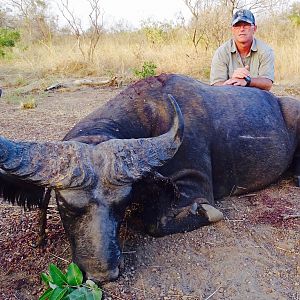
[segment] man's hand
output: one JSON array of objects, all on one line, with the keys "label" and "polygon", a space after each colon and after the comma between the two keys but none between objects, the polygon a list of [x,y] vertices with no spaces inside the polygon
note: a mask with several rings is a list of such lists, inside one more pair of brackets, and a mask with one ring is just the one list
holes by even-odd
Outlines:
[{"label": "man's hand", "polygon": [[[220,81],[213,84],[215,86],[228,85],[241,86],[245,87],[247,84],[246,80],[243,77],[250,76],[249,67],[248,65],[243,68],[237,68],[234,72],[231,78],[225,81]],[[269,91],[271,88],[273,83],[271,79],[266,78],[262,77],[258,77],[254,78],[252,76],[251,81],[251,87],[254,87]]]},{"label": "man's hand", "polygon": [[237,68],[233,73],[232,78],[241,78],[241,79],[247,76],[250,76],[249,67],[247,64],[244,68]]},{"label": "man's hand", "polygon": [[245,81],[244,77],[249,76],[250,76],[249,67],[247,64],[244,68],[237,68],[233,73],[232,78],[229,79],[224,82],[223,85],[229,85],[242,86],[246,86],[247,82]]},{"label": "man's hand", "polygon": [[223,83],[223,85],[227,85],[242,86],[246,86],[247,82],[246,83],[245,79],[241,78],[231,78],[227,80]]}]

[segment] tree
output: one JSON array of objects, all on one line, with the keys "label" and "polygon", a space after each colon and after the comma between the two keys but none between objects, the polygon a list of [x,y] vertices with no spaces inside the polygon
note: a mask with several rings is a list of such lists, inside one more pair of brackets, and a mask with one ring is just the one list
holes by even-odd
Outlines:
[{"label": "tree", "polygon": [[[62,15],[67,22],[72,32],[76,37],[78,47],[84,59],[90,62],[94,60],[95,50],[101,36],[103,27],[103,17],[101,11],[100,4],[100,0],[87,0],[90,8],[88,15],[90,27],[85,30],[82,26],[81,19],[77,18],[74,12],[71,8],[68,0],[61,0],[58,4],[59,9]],[[88,44],[87,49],[84,45]]]},{"label": "tree", "polygon": [[206,50],[211,46],[219,46],[224,40],[228,35],[228,27],[227,22],[229,24],[230,17],[228,8],[219,2],[221,1],[211,0],[207,0],[203,1],[197,0],[184,0],[184,2],[192,14],[192,18],[191,22],[187,31],[191,39],[193,44],[196,51],[200,43],[204,43]]},{"label": "tree", "polygon": [[291,10],[289,14],[289,18],[296,26],[300,26],[300,2],[294,2],[292,5],[292,6]]},{"label": "tree", "polygon": [[0,8],[0,27],[9,27],[9,16],[5,8]]},{"label": "tree", "polygon": [[207,49],[211,46],[219,46],[229,35],[229,30],[231,18],[236,10],[241,9],[249,9],[256,13],[257,15],[268,12],[269,15],[281,9],[284,2],[283,0],[183,0],[185,4],[192,14],[192,20],[189,26],[188,31],[190,37],[197,52],[198,43],[203,43]]},{"label": "tree", "polygon": [[262,13],[268,11],[268,12],[273,11],[277,9],[284,3],[286,5],[287,0],[220,0],[220,1],[224,6],[228,8],[232,16],[236,10],[243,9],[249,9],[254,12],[258,13]]},{"label": "tree", "polygon": [[18,21],[18,27],[24,31],[24,37],[27,37],[29,43],[30,42],[40,40],[46,41],[51,40],[53,32],[57,27],[55,18],[48,12],[49,6],[47,0],[6,0],[13,13],[17,17]]}]

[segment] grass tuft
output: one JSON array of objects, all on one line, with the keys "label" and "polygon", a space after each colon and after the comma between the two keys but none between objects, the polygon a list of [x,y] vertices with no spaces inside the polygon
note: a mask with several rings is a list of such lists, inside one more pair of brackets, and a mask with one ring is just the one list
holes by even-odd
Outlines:
[{"label": "grass tuft", "polygon": [[28,97],[25,101],[21,101],[20,106],[21,109],[33,109],[37,107],[37,105],[35,99],[31,97]]}]

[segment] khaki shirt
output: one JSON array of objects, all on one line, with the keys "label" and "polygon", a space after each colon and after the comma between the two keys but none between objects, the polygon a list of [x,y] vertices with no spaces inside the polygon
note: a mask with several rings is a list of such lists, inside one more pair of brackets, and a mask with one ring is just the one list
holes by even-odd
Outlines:
[{"label": "khaki shirt", "polygon": [[236,48],[234,40],[232,39],[226,42],[217,49],[213,57],[211,66],[210,81],[211,84],[222,81],[225,81],[232,77],[232,75],[235,69],[245,67],[243,66],[249,65],[250,69],[250,76],[255,78],[256,77],[262,77],[267,78],[274,81],[274,54],[272,49],[267,45],[261,41],[254,38],[249,54],[242,60],[240,55]]}]

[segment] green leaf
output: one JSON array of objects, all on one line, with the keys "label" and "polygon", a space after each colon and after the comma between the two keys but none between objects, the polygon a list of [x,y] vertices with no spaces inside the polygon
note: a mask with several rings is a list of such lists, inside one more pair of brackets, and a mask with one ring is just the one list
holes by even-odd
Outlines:
[{"label": "green leaf", "polygon": [[68,287],[63,288],[59,287],[55,289],[51,295],[49,299],[50,300],[59,300],[63,299],[63,298],[66,294],[68,291]]},{"label": "green leaf", "polygon": [[73,288],[69,286],[68,293],[69,294],[70,294],[77,289],[75,288]]},{"label": "green leaf", "polygon": [[95,289],[91,289],[84,287],[83,286],[82,290],[85,296],[85,300],[101,300],[102,295],[102,291],[99,289],[101,288],[95,287]]},{"label": "green leaf", "polygon": [[98,287],[97,284],[90,280],[87,280],[86,283],[88,287],[86,289],[87,296],[86,297],[87,300],[100,300],[102,297],[102,292],[101,288]]},{"label": "green leaf", "polygon": [[87,292],[86,300],[101,300],[102,296],[102,292],[100,288],[97,289],[89,290],[88,294]]},{"label": "green leaf", "polygon": [[67,270],[66,278],[68,284],[73,286],[77,286],[81,284],[82,284],[83,280],[83,275],[81,271],[78,266],[74,263],[72,262],[69,266]]},{"label": "green leaf", "polygon": [[66,277],[62,272],[56,265],[52,264],[50,264],[49,268],[49,272],[54,284],[55,284],[61,287],[65,284],[67,283],[67,281]]},{"label": "green leaf", "polygon": [[85,295],[84,290],[83,288],[80,288],[73,291],[73,292],[68,295],[65,299],[68,300],[86,300],[86,299]]},{"label": "green leaf", "polygon": [[49,299],[53,291],[50,287],[49,289],[48,289],[40,296],[39,300],[44,300]]},{"label": "green leaf", "polygon": [[77,289],[67,296],[64,300],[101,300],[102,296],[102,291],[97,287],[96,289],[92,290],[88,288],[84,287],[82,287]]},{"label": "green leaf", "polygon": [[41,273],[41,278],[44,283],[48,286],[49,286],[49,283],[52,279],[49,275],[45,273]]}]

